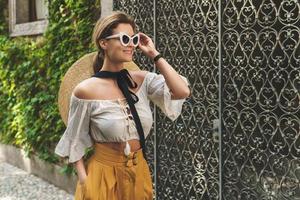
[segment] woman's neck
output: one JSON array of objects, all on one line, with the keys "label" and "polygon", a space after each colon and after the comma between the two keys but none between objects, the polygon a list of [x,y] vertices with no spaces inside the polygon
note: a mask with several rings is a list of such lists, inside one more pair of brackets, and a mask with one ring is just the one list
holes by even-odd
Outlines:
[{"label": "woman's neck", "polygon": [[108,59],[105,59],[103,63],[103,65],[101,69],[101,71],[108,71],[117,72],[123,69],[124,65],[124,63],[122,62],[113,62]]}]

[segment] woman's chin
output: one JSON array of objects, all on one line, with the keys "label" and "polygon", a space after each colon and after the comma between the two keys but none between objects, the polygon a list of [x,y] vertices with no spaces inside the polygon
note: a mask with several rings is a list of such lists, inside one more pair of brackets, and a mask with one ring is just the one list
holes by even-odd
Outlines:
[{"label": "woman's chin", "polygon": [[123,61],[124,62],[131,62],[133,60],[132,57],[126,57],[128,58],[124,58]]}]

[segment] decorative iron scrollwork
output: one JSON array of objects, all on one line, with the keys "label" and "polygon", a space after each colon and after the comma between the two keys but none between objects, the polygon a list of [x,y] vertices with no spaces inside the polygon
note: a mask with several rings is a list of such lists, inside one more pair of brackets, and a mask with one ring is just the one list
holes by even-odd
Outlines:
[{"label": "decorative iron scrollwork", "polygon": [[[221,1],[221,11],[217,1],[209,0],[169,0],[153,1],[137,0],[133,1],[119,0],[115,2],[115,9],[124,10],[134,16],[140,29],[156,38],[157,48],[179,73],[187,77],[191,83],[192,95],[184,105],[182,115],[173,123],[158,111],[156,115],[156,140],[152,139],[148,144],[156,147],[157,159],[156,168],[157,199],[194,199],[217,200],[221,195],[223,200],[291,200],[300,199],[300,42],[300,3],[296,0],[284,0],[280,1],[270,0],[231,0]],[[222,137],[217,137],[214,122],[218,119],[220,109],[222,117]],[[138,62],[140,66],[152,70],[152,63],[143,56],[139,56]],[[221,57],[219,57],[219,41],[221,41]],[[219,25],[221,25],[221,35],[219,35]],[[218,149],[220,141],[223,149]],[[222,194],[218,193],[222,186]],[[220,99],[223,105],[219,107]],[[220,150],[222,157],[218,158]],[[217,18],[221,14],[221,21]],[[220,89],[222,96],[218,96]],[[223,170],[219,171],[220,164]]]}]

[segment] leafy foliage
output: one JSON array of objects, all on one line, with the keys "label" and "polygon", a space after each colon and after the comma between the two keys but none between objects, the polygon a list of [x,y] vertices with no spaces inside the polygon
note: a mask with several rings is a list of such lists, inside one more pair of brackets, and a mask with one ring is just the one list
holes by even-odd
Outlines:
[{"label": "leafy foliage", "polygon": [[[79,58],[87,53],[94,51],[91,41],[92,30],[94,25],[100,14],[100,0],[51,0],[49,4],[49,26],[43,36],[35,37],[26,37],[10,38],[8,35],[8,29],[7,12],[1,9],[0,18],[0,123],[0,142],[10,144],[23,148],[29,154],[34,153],[44,160],[54,163],[64,160],[56,156],[53,151],[65,128],[58,111],[58,103],[57,105],[58,92],[61,80],[69,67]],[[0,0],[0,8],[7,8],[7,0]]]}]

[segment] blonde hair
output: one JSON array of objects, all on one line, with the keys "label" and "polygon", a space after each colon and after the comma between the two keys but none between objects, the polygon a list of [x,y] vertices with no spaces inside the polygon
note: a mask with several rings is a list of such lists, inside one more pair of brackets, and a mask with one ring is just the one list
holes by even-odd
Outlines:
[{"label": "blonde hair", "polygon": [[123,12],[117,11],[116,11],[112,13],[112,14],[98,20],[95,25],[93,32],[92,39],[94,44],[97,48],[98,49],[98,53],[94,60],[93,66],[94,68],[94,73],[98,72],[101,68],[103,64],[104,58],[104,51],[101,47],[99,43],[100,40],[112,35],[114,29],[121,23],[130,24],[135,32],[136,32],[136,26],[133,18],[129,15]]}]

